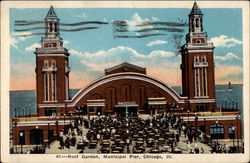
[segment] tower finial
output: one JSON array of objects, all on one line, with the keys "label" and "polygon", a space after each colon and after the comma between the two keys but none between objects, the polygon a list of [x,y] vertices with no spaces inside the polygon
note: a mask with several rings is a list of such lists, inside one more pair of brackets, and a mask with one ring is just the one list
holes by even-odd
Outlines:
[{"label": "tower finial", "polygon": [[193,5],[192,10],[191,9],[190,15],[202,15],[202,13],[196,2],[196,0]]},{"label": "tower finial", "polygon": [[59,19],[56,14],[53,7],[54,6],[50,6],[50,8],[45,19],[55,19],[59,20]]}]

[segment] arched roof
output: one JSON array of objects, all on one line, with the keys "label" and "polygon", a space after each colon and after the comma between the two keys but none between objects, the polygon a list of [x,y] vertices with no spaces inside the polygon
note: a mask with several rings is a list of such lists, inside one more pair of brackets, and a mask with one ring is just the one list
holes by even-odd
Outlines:
[{"label": "arched roof", "polygon": [[173,89],[165,83],[155,78],[141,73],[128,72],[125,72],[121,73],[117,73],[109,75],[99,78],[80,90],[77,94],[75,94],[73,98],[69,101],[68,102],[68,106],[74,106],[86,95],[91,91],[99,86],[100,86],[106,83],[119,80],[129,79],[140,80],[146,82],[148,82],[160,88],[169,94],[174,99],[179,103],[185,103],[185,99],[187,99],[187,97],[182,97]]}]

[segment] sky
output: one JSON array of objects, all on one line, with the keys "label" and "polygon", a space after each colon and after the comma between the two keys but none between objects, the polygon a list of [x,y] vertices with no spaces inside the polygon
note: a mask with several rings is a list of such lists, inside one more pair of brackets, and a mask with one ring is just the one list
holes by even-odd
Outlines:
[{"label": "sky", "polygon": [[[78,89],[83,87],[97,78],[104,76],[104,69],[126,62],[146,68],[147,74],[156,78],[172,86],[181,86],[180,54],[179,56],[176,42],[172,37],[177,33],[164,31],[164,35],[157,35],[149,37],[137,38],[116,38],[113,36],[119,33],[114,33],[114,27],[112,22],[117,20],[129,22],[132,31],[138,30],[139,27],[134,25],[145,21],[156,22],[186,22],[192,6],[189,8],[55,8],[55,11],[60,20],[60,23],[73,23],[87,21],[102,21],[109,24],[93,25],[85,25],[77,27],[59,27],[62,28],[74,28],[95,26],[100,28],[95,29],[70,32],[60,32],[60,36],[64,41],[64,45],[69,51],[70,55],[69,62],[71,70],[70,75],[70,89]],[[242,10],[229,8],[201,8],[203,15],[203,23],[204,29],[207,33],[209,42],[213,42],[215,47],[214,53],[215,65],[215,80],[216,84],[227,84],[230,80],[232,84],[243,83],[243,67],[242,22]],[[15,21],[19,20],[34,21],[43,21],[47,14],[49,8],[24,8],[20,9],[14,8],[10,9],[10,90],[35,90],[35,56],[34,51],[36,47],[40,47],[40,42],[42,35],[27,37],[20,37],[19,34],[27,34],[39,31],[18,32],[14,29],[22,29],[31,27],[30,26],[23,27],[15,26]],[[185,45],[185,36],[188,31],[188,27],[184,26],[178,28],[184,31],[176,34],[184,35],[178,45]],[[137,36],[141,33],[131,32],[131,34]],[[40,24],[32,26],[33,27],[40,27],[44,25]],[[152,31],[151,33],[159,34],[159,31]]]}]

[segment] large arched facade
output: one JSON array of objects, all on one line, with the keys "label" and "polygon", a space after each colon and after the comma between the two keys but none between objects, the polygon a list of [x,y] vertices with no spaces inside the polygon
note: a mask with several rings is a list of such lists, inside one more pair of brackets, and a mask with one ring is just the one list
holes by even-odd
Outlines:
[{"label": "large arched facade", "polygon": [[150,113],[154,114],[157,112],[162,112],[165,110],[170,110],[172,105],[182,111],[185,108],[186,98],[181,96],[174,90],[166,84],[154,78],[149,76],[144,72],[140,72],[136,69],[130,69],[126,68],[127,72],[118,71],[117,69],[124,70],[124,67],[129,67],[131,68],[130,64],[125,64],[120,67],[112,71],[116,73],[110,73],[103,77],[96,80],[78,92],[67,105],[68,108],[84,107],[88,109],[87,110],[88,114],[97,114],[99,111],[101,114],[108,113],[113,113],[121,109],[119,108],[128,108],[131,112],[135,111],[141,113]]}]

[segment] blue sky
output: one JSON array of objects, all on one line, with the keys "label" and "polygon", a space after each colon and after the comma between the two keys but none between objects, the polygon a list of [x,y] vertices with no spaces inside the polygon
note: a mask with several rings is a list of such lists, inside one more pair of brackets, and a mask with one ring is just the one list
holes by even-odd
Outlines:
[{"label": "blue sky", "polygon": [[[71,69],[70,78],[70,88],[80,88],[99,77],[103,76],[105,69],[126,61],[147,68],[147,73],[171,85],[181,85],[180,56],[176,55],[177,49],[172,39],[174,33],[166,31],[164,36],[155,36],[143,38],[113,38],[113,27],[112,22],[115,20],[124,20],[134,24],[143,21],[150,21],[173,22],[187,21],[191,6],[189,8],[55,8],[55,12],[59,18],[61,23],[74,23],[82,21],[106,21],[110,24],[104,25],[100,25],[98,29],[73,32],[61,32],[61,37],[65,40],[64,44],[71,54],[70,59],[70,65]],[[242,60],[243,56],[242,47],[242,9],[218,8],[206,8],[201,9],[204,15],[203,18],[204,28],[208,35],[208,40],[214,43],[215,47],[215,51],[214,56],[216,65],[215,69],[216,83],[221,84],[230,82],[235,83],[242,83],[243,77],[242,73],[243,69]],[[40,21],[44,20],[49,8],[33,9],[12,9],[10,11],[10,40],[11,44],[10,49],[11,79],[11,89],[15,90],[28,89],[35,89],[35,61],[34,48],[39,46],[41,36],[25,37],[18,37],[14,29],[19,27],[14,27],[14,21],[19,20],[25,20]],[[180,27],[184,30],[181,44],[185,44],[185,36],[188,30],[188,27]],[[18,80],[19,82],[13,82]]]}]

